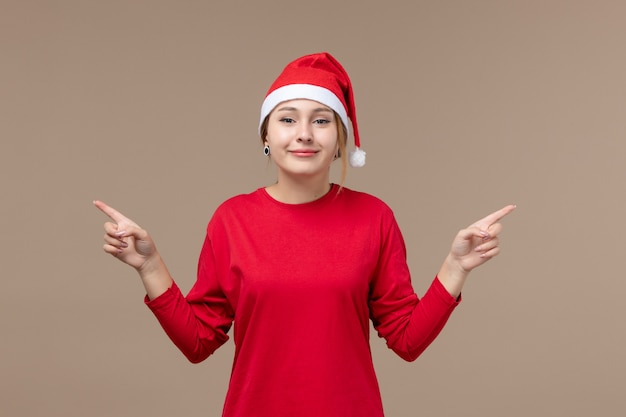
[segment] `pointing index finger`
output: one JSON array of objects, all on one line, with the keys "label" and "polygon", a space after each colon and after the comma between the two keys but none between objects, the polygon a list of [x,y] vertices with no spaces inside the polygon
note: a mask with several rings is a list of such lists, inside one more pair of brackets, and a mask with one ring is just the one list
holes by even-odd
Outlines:
[{"label": "pointing index finger", "polygon": [[516,207],[516,205],[508,205],[499,210],[496,211],[488,215],[474,224],[485,230],[492,225],[500,221],[504,217],[513,211]]},{"label": "pointing index finger", "polygon": [[117,223],[119,223],[122,221],[129,221],[129,219],[116,210],[109,206],[103,202],[98,200],[94,200],[93,203],[95,206],[110,218]]}]

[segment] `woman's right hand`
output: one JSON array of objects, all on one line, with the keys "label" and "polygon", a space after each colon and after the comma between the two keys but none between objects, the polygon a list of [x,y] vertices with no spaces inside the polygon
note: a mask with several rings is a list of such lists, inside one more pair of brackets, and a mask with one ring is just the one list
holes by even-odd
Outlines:
[{"label": "woman's right hand", "polygon": [[113,222],[105,222],[104,227],[105,232],[104,239],[105,243],[103,247],[104,251],[108,253],[141,272],[144,267],[149,264],[151,260],[158,258],[158,253],[155,245],[148,233],[133,221],[103,202],[97,200],[92,203],[100,210],[110,218]]}]

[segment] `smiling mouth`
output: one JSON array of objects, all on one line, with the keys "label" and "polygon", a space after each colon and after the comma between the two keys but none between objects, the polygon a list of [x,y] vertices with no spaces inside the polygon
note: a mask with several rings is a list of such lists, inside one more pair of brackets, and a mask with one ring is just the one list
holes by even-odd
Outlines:
[{"label": "smiling mouth", "polygon": [[307,157],[313,156],[317,154],[317,152],[312,150],[295,150],[291,151],[288,151],[292,154],[296,156],[300,156]]}]

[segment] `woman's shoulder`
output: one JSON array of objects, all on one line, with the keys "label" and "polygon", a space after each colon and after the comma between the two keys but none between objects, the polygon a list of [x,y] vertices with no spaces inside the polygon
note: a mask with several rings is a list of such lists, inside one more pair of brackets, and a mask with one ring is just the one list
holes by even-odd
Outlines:
[{"label": "woman's shoulder", "polygon": [[260,204],[259,193],[258,189],[248,193],[236,194],[222,201],[214,210],[210,218],[207,226],[209,230],[223,227],[228,224],[241,222],[254,216],[254,213],[258,213]]},{"label": "woman's shoulder", "polygon": [[380,198],[372,194],[344,187],[340,190],[339,195],[345,200],[347,204],[353,205],[355,210],[378,211],[390,214],[392,214],[392,209],[387,203]]},{"label": "woman's shoulder", "polygon": [[261,197],[262,191],[261,187],[251,192],[238,194],[232,196],[223,201],[216,209],[216,213],[223,211],[228,211],[242,209],[247,209],[251,206],[258,205],[262,203],[263,199]]},{"label": "woman's shoulder", "polygon": [[351,213],[348,215],[371,221],[378,219],[386,221],[393,220],[395,216],[393,211],[389,205],[379,197],[363,191],[359,191],[344,187],[339,193],[340,199],[343,203],[344,213]]}]

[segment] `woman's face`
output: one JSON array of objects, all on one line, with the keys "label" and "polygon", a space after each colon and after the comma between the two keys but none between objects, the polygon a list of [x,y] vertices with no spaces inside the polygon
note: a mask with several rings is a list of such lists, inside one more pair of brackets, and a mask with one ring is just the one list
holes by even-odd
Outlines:
[{"label": "woman's face", "polygon": [[328,182],[329,168],[338,150],[337,135],[337,122],[333,110],[326,106],[315,101],[304,99],[281,102],[269,115],[265,144],[270,146],[272,159],[279,169],[279,176],[284,175],[299,177],[318,177]]}]

